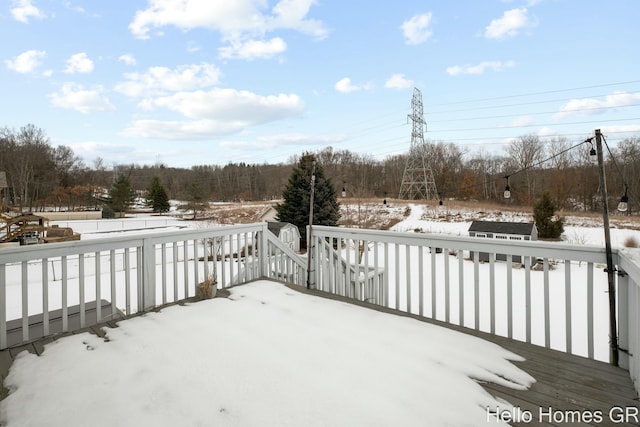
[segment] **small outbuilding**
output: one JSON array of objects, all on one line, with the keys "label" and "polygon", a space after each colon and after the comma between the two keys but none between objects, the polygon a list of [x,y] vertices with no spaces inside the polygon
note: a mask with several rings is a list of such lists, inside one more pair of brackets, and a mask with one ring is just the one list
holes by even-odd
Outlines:
[{"label": "small outbuilding", "polygon": [[[470,237],[474,237],[513,241],[522,240],[528,241],[537,240],[538,232],[535,223],[523,222],[509,222],[487,221],[473,221],[468,230]],[[479,257],[481,261],[489,261],[489,253],[480,252]],[[506,261],[506,254],[496,254],[496,260]],[[512,259],[515,262],[522,262],[521,256],[513,256]]]},{"label": "small outbuilding", "polygon": [[300,248],[300,244],[301,236],[297,226],[287,222],[272,221],[268,221],[267,224],[268,229],[286,245],[295,252],[299,252]]}]

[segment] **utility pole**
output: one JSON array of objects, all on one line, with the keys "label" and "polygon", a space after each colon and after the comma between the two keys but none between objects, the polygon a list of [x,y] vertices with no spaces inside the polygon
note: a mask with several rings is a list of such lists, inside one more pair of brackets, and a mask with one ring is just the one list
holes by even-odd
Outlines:
[{"label": "utility pole", "polygon": [[310,193],[309,220],[309,227],[307,239],[307,289],[311,289],[311,281],[312,249],[312,235],[313,215],[315,184],[315,171],[316,163],[314,159],[312,166],[311,184]]},{"label": "utility pole", "polygon": [[597,157],[599,168],[599,178],[603,208],[603,218],[605,237],[605,246],[607,270],[609,301],[610,343],[610,363],[614,366],[618,366],[619,358],[616,313],[616,297],[614,269],[612,255],[609,218],[609,213],[605,175],[601,133],[600,129],[595,129],[595,136]]}]

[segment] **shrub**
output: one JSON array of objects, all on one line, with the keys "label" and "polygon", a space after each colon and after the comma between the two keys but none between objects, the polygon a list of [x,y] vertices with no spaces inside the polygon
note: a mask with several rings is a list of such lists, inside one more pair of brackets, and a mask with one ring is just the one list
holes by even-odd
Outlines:
[{"label": "shrub", "polygon": [[534,206],[534,212],[533,216],[538,232],[538,236],[542,238],[558,239],[564,231],[564,219],[560,217],[556,217],[555,212],[557,210],[557,206],[548,193],[544,193],[542,197]]},{"label": "shrub", "polygon": [[638,248],[640,247],[640,243],[636,237],[632,236],[628,236],[624,241],[624,246],[628,248]]}]

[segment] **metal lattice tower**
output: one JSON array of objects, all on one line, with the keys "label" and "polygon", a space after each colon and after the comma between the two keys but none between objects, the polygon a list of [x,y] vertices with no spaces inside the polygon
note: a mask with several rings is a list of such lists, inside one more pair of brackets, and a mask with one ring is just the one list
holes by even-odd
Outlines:
[{"label": "metal lattice tower", "polygon": [[422,95],[419,89],[414,88],[412,103],[413,113],[407,117],[413,121],[410,150],[407,160],[399,193],[399,199],[406,199],[413,200],[418,199],[433,200],[438,199],[438,194],[432,171],[430,165],[425,158],[425,146],[423,132],[425,124],[423,113]]}]

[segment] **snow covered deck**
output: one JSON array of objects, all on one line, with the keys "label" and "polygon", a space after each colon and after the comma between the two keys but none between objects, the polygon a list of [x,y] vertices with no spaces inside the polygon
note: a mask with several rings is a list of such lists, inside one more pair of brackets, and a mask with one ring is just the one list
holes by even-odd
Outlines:
[{"label": "snow covered deck", "polygon": [[[166,307],[157,314],[145,315],[137,320],[123,320],[93,327],[88,330],[114,342],[108,342],[86,335],[60,341],[50,350],[51,358],[22,359],[19,372],[23,376],[49,370],[68,370],[65,375],[76,380],[75,388],[94,390],[86,402],[76,402],[86,407],[78,418],[82,422],[85,412],[90,413],[94,400],[100,402],[103,393],[113,394],[111,379],[104,392],[96,385],[102,376],[95,369],[100,360],[91,360],[112,346],[114,351],[107,354],[110,369],[119,369],[116,353],[126,348],[138,347],[139,353],[129,349],[125,357],[132,367],[122,374],[126,378],[152,375],[158,352],[175,342],[161,328],[175,329],[177,319],[183,319],[186,336],[191,338],[198,335],[188,317],[198,316],[194,322],[209,326],[213,338],[221,333],[227,340],[210,341],[210,364],[197,369],[197,375],[211,376],[211,382],[223,389],[210,393],[223,396],[228,386],[210,370],[238,370],[230,357],[255,366],[249,370],[254,377],[230,373],[234,388],[256,396],[269,390],[257,390],[269,383],[269,389],[286,397],[290,391],[281,389],[292,380],[270,378],[268,372],[293,369],[304,383],[303,390],[294,391],[311,399],[301,410],[279,398],[275,408],[263,402],[262,413],[248,414],[256,405],[247,400],[241,404],[230,397],[221,399],[206,395],[203,402],[196,384],[175,384],[181,378],[190,378],[189,374],[174,376],[173,370],[191,370],[167,348],[161,369],[173,382],[167,386],[191,394],[193,406],[202,405],[205,410],[187,409],[160,396],[169,392],[147,388],[149,402],[141,405],[123,400],[119,409],[132,422],[119,425],[135,425],[140,422],[162,422],[148,413],[157,404],[172,407],[189,422],[208,416],[219,425],[231,425],[241,420],[248,425],[276,425],[287,420],[313,424],[366,426],[372,420],[392,420],[398,425],[408,425],[423,417],[426,426],[465,422],[475,425],[495,425],[497,418],[513,426],[640,425],[635,390],[627,372],[604,363],[481,332],[459,327],[344,297],[275,282],[259,281],[231,288],[231,301],[240,302],[245,306],[205,301],[174,308]],[[43,354],[45,343],[54,341],[49,338],[0,352],[0,373],[4,379],[14,358],[25,349],[36,354]],[[469,383],[431,384],[421,391],[416,390],[416,381],[447,381],[451,366],[461,370],[491,395],[483,397]],[[252,313],[251,327],[263,322],[258,342],[252,342],[253,335],[247,336],[240,355],[235,336],[250,333],[238,319],[247,314]],[[67,385],[45,381],[35,388],[18,381],[18,392],[47,394],[64,389],[73,396]],[[374,394],[363,388],[377,387],[378,382],[387,391],[382,410],[375,408],[377,400],[362,401],[356,394],[364,393],[370,400]],[[316,394],[326,386],[333,395],[337,386],[355,394],[338,393],[343,406],[327,416],[327,403],[335,405],[334,397]],[[56,425],[58,419],[75,426],[70,414],[54,416],[44,415],[30,419]],[[196,364],[201,359],[189,348],[182,348],[177,351]],[[84,357],[94,378],[82,381]],[[389,349],[389,344],[398,327],[403,328],[403,336]],[[9,404],[8,416],[13,422],[20,403]],[[222,316],[229,316],[237,308],[240,312],[226,324],[218,324]],[[323,375],[308,377],[305,366],[321,371]],[[137,369],[136,356],[145,359],[139,373],[127,374]],[[508,352],[485,345],[471,336],[496,344]],[[419,405],[424,409],[394,407],[408,402]],[[78,359],[66,366],[60,359],[71,356]],[[335,345],[325,346],[326,334],[330,334]],[[438,328],[433,329],[426,324],[454,330],[453,335]],[[295,339],[298,333],[306,337],[302,343]],[[351,371],[361,367],[363,378]],[[168,418],[170,424],[180,417],[174,414]],[[40,405],[47,409],[50,404],[39,399]],[[402,318],[415,319],[421,323],[405,322]],[[441,392],[446,396],[435,397],[428,394]],[[366,307],[364,311],[342,305]],[[383,346],[370,348],[377,340]],[[325,384],[335,379],[341,384]],[[369,414],[359,414],[365,407]],[[226,289],[219,296],[228,296]]]}]

